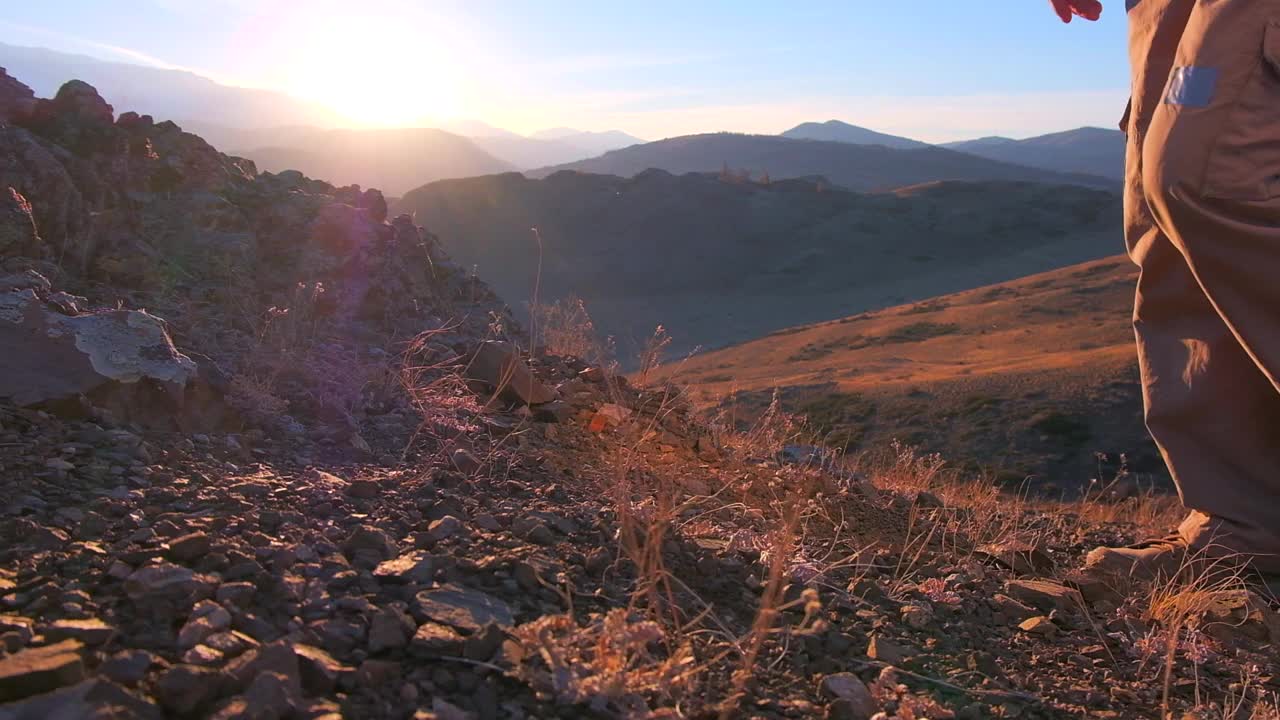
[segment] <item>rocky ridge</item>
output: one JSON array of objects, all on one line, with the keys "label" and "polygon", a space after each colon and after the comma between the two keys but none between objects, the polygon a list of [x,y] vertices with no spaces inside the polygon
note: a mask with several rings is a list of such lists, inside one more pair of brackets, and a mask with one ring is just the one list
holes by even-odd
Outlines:
[{"label": "rocky ridge", "polygon": [[[1011,503],[980,506],[976,487],[943,483],[931,460],[907,455],[859,470],[821,449],[783,446],[794,433],[782,415],[746,434],[697,421],[678,387],[636,387],[608,367],[535,349],[486,286],[450,262],[436,238],[405,216],[389,221],[379,192],[263,173],[167,123],[114,113],[86,84],[70,83],[52,100],[37,100],[0,72],[0,185],[10,202],[0,219],[5,379],[0,380],[0,490],[10,499],[0,516],[0,718],[367,718],[718,717],[944,718],[1156,717],[1161,704],[1160,647],[1175,639],[1172,707],[1184,711],[1236,696],[1261,709],[1276,686],[1277,615],[1244,588],[1215,594],[1213,606],[1173,624],[1104,587],[1068,587],[1055,579],[1091,544],[1123,538],[1145,528]],[[18,370],[40,383],[4,385]]]}]

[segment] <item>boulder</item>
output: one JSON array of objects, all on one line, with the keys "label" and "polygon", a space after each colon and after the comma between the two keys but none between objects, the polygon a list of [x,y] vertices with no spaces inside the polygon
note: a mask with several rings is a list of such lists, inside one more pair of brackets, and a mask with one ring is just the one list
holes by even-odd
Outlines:
[{"label": "boulder", "polygon": [[537,405],[551,402],[557,399],[557,393],[536,379],[512,344],[498,341],[487,341],[480,344],[468,365],[466,374],[469,379],[480,381],[500,395],[527,405]]},{"label": "boulder", "polygon": [[177,410],[188,382],[197,375],[197,364],[174,347],[163,321],[143,311],[120,309],[82,313],[66,298],[31,287],[0,293],[0,345],[8,350],[0,358],[0,396],[24,407],[73,400],[82,395],[127,395],[140,401],[144,394]]}]

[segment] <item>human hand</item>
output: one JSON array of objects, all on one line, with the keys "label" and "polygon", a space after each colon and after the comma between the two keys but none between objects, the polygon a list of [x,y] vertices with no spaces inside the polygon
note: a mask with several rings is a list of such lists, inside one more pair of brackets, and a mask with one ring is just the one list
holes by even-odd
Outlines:
[{"label": "human hand", "polygon": [[1068,23],[1077,15],[1091,21],[1097,21],[1102,12],[1102,4],[1097,0],[1050,0],[1056,12],[1064,23]]}]

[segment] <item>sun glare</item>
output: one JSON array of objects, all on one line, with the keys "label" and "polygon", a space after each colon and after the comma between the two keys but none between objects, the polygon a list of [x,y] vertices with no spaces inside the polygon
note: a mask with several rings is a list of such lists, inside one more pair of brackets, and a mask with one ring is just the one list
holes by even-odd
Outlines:
[{"label": "sun glare", "polygon": [[456,70],[450,67],[447,55],[440,46],[427,43],[409,27],[374,23],[365,18],[335,18],[331,16],[306,31],[287,77],[291,93],[326,106],[352,123],[364,126],[409,126],[458,116],[461,110]]}]

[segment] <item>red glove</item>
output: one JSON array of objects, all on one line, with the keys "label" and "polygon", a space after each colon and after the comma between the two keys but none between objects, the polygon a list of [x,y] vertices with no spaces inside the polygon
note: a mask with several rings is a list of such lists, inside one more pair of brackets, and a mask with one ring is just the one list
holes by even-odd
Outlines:
[{"label": "red glove", "polygon": [[1056,12],[1064,23],[1068,23],[1077,15],[1091,21],[1098,20],[1102,12],[1102,4],[1097,0],[1050,0]]}]

